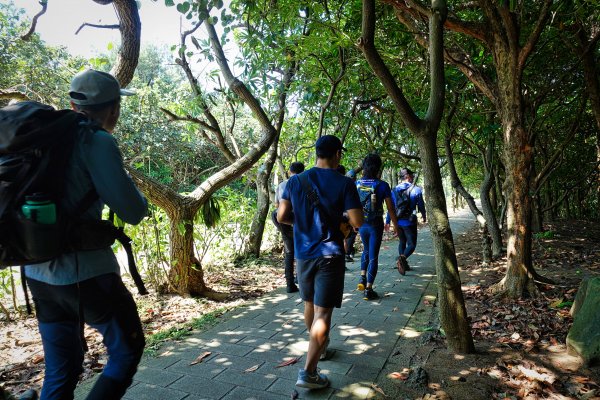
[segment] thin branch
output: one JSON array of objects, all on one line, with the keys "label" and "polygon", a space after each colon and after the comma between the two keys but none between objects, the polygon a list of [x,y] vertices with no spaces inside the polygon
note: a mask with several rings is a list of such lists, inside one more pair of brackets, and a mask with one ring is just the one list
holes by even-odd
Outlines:
[{"label": "thin branch", "polygon": [[594,176],[598,174],[598,166],[600,166],[600,163],[597,162],[595,167],[586,175],[584,175],[578,180],[571,180],[572,184],[566,187],[563,195],[555,202],[546,208],[542,209],[542,212],[546,212],[556,207],[561,204],[568,195],[572,193],[572,189],[573,189],[581,185],[581,183],[585,181],[589,178],[594,178]]},{"label": "thin branch", "polygon": [[29,40],[35,31],[39,17],[43,15],[47,10],[47,4],[48,6],[47,0],[41,0],[39,3],[42,7],[41,11],[39,12],[33,17],[31,25],[29,31],[23,35],[21,37],[22,40],[27,41]]},{"label": "thin branch", "polygon": [[83,23],[77,30],[75,33],[76,36],[83,28],[87,26],[95,28],[104,29],[120,29],[120,24],[103,25],[87,23]]},{"label": "thin branch", "polygon": [[527,59],[530,55],[539,39],[540,36],[544,28],[545,28],[546,22],[550,13],[550,5],[552,4],[552,0],[546,0],[542,7],[536,23],[535,27],[531,33],[526,43],[522,48],[519,53],[518,58],[518,70],[519,76],[522,72]]},{"label": "thin branch", "polygon": [[573,119],[572,123],[566,138],[561,143],[557,148],[556,152],[552,155],[546,164],[534,180],[535,194],[537,194],[542,186],[543,181],[550,173],[554,164],[562,153],[566,150],[568,145],[574,138],[580,125],[581,117],[585,110],[585,106],[587,103],[587,96],[583,96],[577,115]]},{"label": "thin branch", "polygon": [[178,115],[174,113],[169,110],[162,107],[158,108],[165,113],[170,121],[181,121],[192,122],[200,125],[204,128],[214,133],[215,128],[203,121],[195,117],[189,115],[183,116]]}]

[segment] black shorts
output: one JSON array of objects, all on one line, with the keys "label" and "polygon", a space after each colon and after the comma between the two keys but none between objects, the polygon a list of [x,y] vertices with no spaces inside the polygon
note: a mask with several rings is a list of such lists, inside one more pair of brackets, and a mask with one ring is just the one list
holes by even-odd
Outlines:
[{"label": "black shorts", "polygon": [[300,293],[301,298],[305,301],[313,302],[315,305],[326,308],[340,308],[342,301],[344,285],[345,269],[345,264],[344,257],[340,255],[331,257],[319,257],[314,259],[304,260],[297,259],[297,270]]}]

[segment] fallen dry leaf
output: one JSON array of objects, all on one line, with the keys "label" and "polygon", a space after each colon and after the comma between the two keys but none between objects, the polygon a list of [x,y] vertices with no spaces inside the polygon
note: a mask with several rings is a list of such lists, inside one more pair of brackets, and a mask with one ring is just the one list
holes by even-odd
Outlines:
[{"label": "fallen dry leaf", "polygon": [[44,361],[44,355],[42,354],[36,354],[32,359],[32,363],[37,365],[43,361]]},{"label": "fallen dry leaf", "polygon": [[205,352],[200,355],[193,361],[189,364],[191,366],[202,362],[204,359],[212,354],[212,352]]},{"label": "fallen dry leaf", "polygon": [[411,369],[409,368],[402,368],[404,369],[400,372],[393,372],[388,375],[388,377],[392,379],[407,380],[411,372]]},{"label": "fallen dry leaf", "polygon": [[243,371],[246,373],[252,372],[256,371],[259,367],[260,365],[259,364],[255,365]]},{"label": "fallen dry leaf", "polygon": [[393,372],[389,374],[388,377],[392,379],[407,380],[410,374],[406,373],[397,372]]},{"label": "fallen dry leaf", "polygon": [[283,362],[276,366],[276,368],[279,368],[292,365],[296,363],[300,360],[301,357],[297,357]]},{"label": "fallen dry leaf", "polygon": [[388,397],[382,389],[374,383],[372,383],[371,385],[371,389],[372,388],[376,391],[383,395],[384,397]]}]

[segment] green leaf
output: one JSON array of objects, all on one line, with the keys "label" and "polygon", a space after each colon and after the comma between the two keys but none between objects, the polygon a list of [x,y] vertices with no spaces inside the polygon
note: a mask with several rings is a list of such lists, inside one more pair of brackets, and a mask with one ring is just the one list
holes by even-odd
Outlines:
[{"label": "green leaf", "polygon": [[111,42],[110,41],[107,45],[107,50],[111,51],[114,47],[114,44]]},{"label": "green leaf", "polygon": [[167,7],[171,7],[175,5],[173,0],[165,0],[165,4]]},{"label": "green leaf", "polygon": [[185,2],[177,5],[177,9],[180,13],[184,14],[188,12],[191,6],[189,2]]}]

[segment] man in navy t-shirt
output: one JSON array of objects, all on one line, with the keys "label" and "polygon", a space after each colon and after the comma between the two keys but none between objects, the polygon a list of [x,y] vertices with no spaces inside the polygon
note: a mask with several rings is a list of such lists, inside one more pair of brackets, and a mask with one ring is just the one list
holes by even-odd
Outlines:
[{"label": "man in navy t-shirt", "polygon": [[[341,307],[344,283],[344,253],[343,236],[338,228],[345,212],[350,224],[357,229],[363,222],[363,211],[354,182],[336,171],[342,155],[342,143],[336,136],[326,135],[318,139],[315,145],[317,158],[316,167],[290,178],[280,201],[277,217],[279,223],[294,224],[294,243],[300,294],[305,303],[304,316],[310,338],[305,368],[300,370],[296,386],[314,389],[327,387],[329,383],[328,377],[316,371],[319,358],[326,355],[327,346],[333,308]],[[315,191],[321,205],[318,209],[308,197],[301,180],[306,178],[311,189]]]}]

